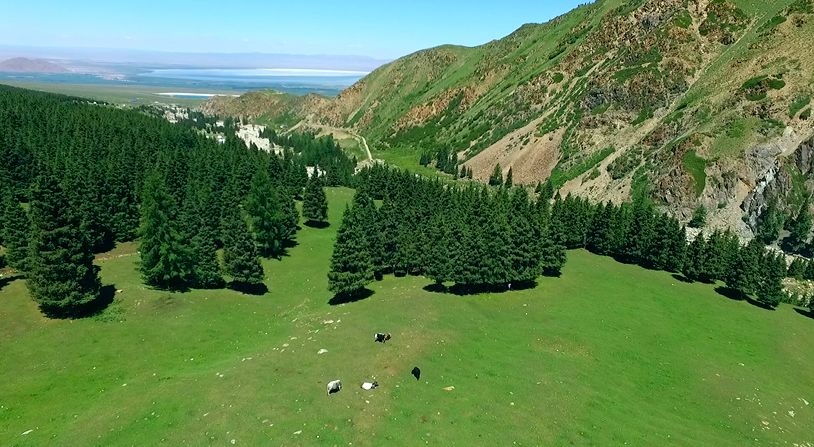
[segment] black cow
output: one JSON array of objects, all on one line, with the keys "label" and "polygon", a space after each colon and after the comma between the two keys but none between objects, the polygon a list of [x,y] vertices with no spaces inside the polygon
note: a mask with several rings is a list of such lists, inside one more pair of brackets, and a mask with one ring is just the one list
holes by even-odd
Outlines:
[{"label": "black cow", "polygon": [[420,379],[421,371],[418,367],[414,367],[411,372],[412,375],[418,380]]}]

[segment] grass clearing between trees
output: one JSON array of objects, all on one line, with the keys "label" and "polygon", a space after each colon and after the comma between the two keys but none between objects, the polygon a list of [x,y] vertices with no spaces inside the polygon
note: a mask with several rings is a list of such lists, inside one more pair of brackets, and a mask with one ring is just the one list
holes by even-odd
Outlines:
[{"label": "grass clearing between trees", "polygon": [[[814,416],[814,321],[785,304],[773,312],[717,295],[712,285],[683,283],[666,273],[650,271],[580,251],[571,251],[561,278],[541,278],[536,289],[464,297],[428,292],[425,277],[388,277],[371,285],[374,295],[356,302],[331,307],[326,278],[333,240],[352,190],[328,187],[330,227],[322,229],[303,227],[287,257],[264,261],[269,293],[260,297],[225,290],[173,294],[144,287],[138,274],[136,244],[126,244],[98,258],[104,284],[120,290],[111,306],[98,317],[81,320],[49,320],[41,316],[20,279],[0,286],[0,445],[232,445],[357,445],[535,445],[759,445],[810,442]],[[342,379],[343,391],[327,398],[324,387],[332,379]],[[384,331],[394,336],[387,344],[373,343],[373,333]],[[376,379],[380,388],[364,392],[358,385]],[[415,365],[423,371],[419,382],[409,374]]]}]

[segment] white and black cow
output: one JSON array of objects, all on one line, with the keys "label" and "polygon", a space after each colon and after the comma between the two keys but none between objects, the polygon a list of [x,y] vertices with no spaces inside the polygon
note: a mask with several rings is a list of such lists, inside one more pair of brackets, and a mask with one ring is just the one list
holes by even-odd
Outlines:
[{"label": "white and black cow", "polygon": [[364,382],[361,386],[362,389],[367,390],[371,390],[377,388],[379,385],[377,381],[372,381],[374,382]]},{"label": "white and black cow", "polygon": [[338,393],[341,389],[342,385],[340,380],[332,380],[334,381],[330,381],[327,385],[327,395],[332,395],[330,394]]},{"label": "white and black cow", "polygon": [[376,333],[374,336],[374,341],[377,342],[384,343],[392,338],[390,333]]}]

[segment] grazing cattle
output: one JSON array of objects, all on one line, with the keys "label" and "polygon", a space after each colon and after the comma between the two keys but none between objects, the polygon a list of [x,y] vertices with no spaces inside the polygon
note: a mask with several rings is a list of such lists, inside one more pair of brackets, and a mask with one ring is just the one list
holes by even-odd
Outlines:
[{"label": "grazing cattle", "polygon": [[420,379],[421,371],[418,367],[414,367],[411,372],[412,375],[418,380]]},{"label": "grazing cattle", "polygon": [[379,385],[377,381],[373,381],[372,383],[368,382],[364,382],[361,386],[362,389],[367,390],[371,390],[377,388]]},{"label": "grazing cattle", "polygon": [[340,380],[333,380],[335,381],[330,381],[327,385],[327,395],[328,395],[339,392],[340,391],[342,386]]},{"label": "grazing cattle", "polygon": [[385,343],[386,341],[391,339],[391,334],[389,333],[376,333],[374,336],[374,341],[376,342]]}]

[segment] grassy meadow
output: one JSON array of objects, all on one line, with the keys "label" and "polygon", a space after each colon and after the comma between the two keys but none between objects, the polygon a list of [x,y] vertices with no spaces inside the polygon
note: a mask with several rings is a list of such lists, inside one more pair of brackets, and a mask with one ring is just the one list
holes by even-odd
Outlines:
[{"label": "grassy meadow", "polygon": [[[464,297],[425,291],[430,281],[419,277],[387,278],[372,285],[373,296],[353,303],[331,305],[326,278],[333,239],[351,190],[329,189],[331,227],[324,229],[303,228],[286,258],[264,262],[270,293],[258,297],[225,290],[170,293],[145,288],[136,270],[138,257],[135,244],[123,244],[98,259],[104,283],[120,291],[103,314],[83,320],[49,320],[41,316],[21,280],[0,280],[0,446],[65,445],[530,445],[811,445],[814,441],[814,321],[786,304],[772,312],[718,295],[710,285],[682,283],[666,273],[649,271],[579,251],[571,252],[561,278],[542,278],[535,289]],[[385,345],[372,342],[374,331],[390,331],[394,338]],[[341,378],[342,392],[327,398],[325,384]],[[359,384],[378,379],[380,388],[364,392]],[[409,374],[414,365],[423,370],[419,382]]]}]

